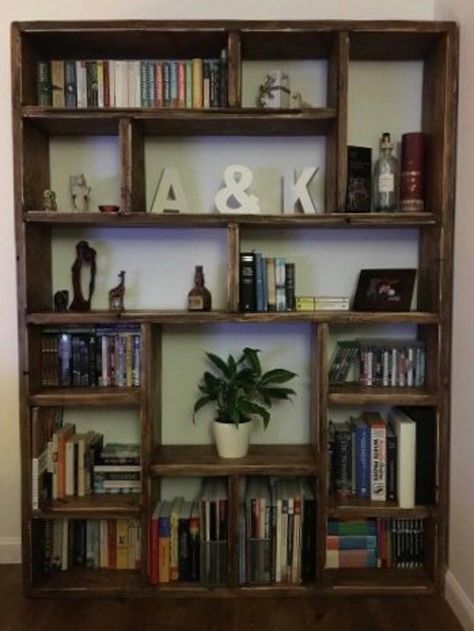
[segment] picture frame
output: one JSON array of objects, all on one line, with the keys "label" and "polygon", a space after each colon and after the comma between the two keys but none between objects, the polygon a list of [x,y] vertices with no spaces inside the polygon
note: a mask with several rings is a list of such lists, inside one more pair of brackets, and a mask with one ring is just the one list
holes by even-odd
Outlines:
[{"label": "picture frame", "polygon": [[352,309],[356,311],[378,311],[401,312],[410,310],[417,269],[364,269],[360,272]]}]

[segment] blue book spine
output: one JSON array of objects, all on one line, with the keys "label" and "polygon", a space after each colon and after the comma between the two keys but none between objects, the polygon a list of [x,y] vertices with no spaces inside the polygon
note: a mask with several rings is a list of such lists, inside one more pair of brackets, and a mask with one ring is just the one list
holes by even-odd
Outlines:
[{"label": "blue book spine", "polygon": [[256,308],[257,312],[263,312],[264,310],[265,297],[263,285],[264,270],[263,267],[263,258],[261,252],[255,252],[256,289]]},{"label": "blue book spine", "polygon": [[146,79],[147,99],[148,107],[156,107],[155,100],[155,65],[153,61],[146,61]]},{"label": "blue book spine", "polygon": [[148,104],[147,81],[147,71],[146,67],[147,61],[140,61],[140,101],[141,99],[140,107],[148,107],[149,103]]},{"label": "blue book spine", "polygon": [[377,545],[377,537],[374,535],[342,535],[337,538],[338,548],[342,550],[360,549],[375,550]]},{"label": "blue book spine", "polygon": [[370,428],[364,424],[359,424],[354,427],[355,457],[355,494],[358,499],[370,499]]},{"label": "blue book spine", "polygon": [[176,108],[178,100],[178,73],[177,62],[170,62],[170,92],[171,106]]}]

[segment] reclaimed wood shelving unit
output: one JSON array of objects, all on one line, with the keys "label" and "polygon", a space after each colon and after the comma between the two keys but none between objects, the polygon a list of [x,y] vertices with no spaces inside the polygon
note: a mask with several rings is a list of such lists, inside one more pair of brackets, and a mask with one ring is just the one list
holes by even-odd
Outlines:
[{"label": "reclaimed wood shelving unit", "polygon": [[[442,589],[446,565],[448,513],[449,399],[458,42],[457,25],[448,22],[346,21],[264,22],[229,21],[167,22],[154,21],[38,22],[12,24],[12,80],[20,365],[23,557],[25,592],[32,595],[117,596],[219,596],[312,595],[317,593],[424,594]],[[219,323],[308,323],[312,343],[310,445],[254,445],[247,458],[237,461],[220,460],[211,446],[198,447],[162,445],[159,429],[153,430],[151,418],[160,419],[159,365],[162,325],[199,325]],[[347,312],[239,314],[238,261],[242,229],[259,230],[287,228],[298,230],[416,229],[419,236],[418,311],[403,313],[367,313]],[[215,228],[227,234],[227,310],[201,314],[180,311],[130,310],[118,316],[105,311],[53,313],[51,255],[53,231],[59,227],[147,228]],[[229,579],[226,587],[212,589],[192,584],[149,585],[144,571],[73,570],[42,577],[38,571],[36,523],[40,519],[130,516],[140,518],[143,530],[143,567],[147,558],[147,528],[152,503],[150,489],[156,476],[226,476],[229,481]],[[159,215],[146,212],[144,142],[145,136],[325,136],[325,213],[313,216],[197,214]],[[419,60],[423,62],[422,130],[428,143],[426,213],[345,214],[349,62],[353,60],[390,61]],[[436,505],[403,510],[392,503],[334,503],[328,496],[327,426],[329,406],[399,405],[433,407],[438,436]],[[31,508],[31,442],[30,406],[132,407],[138,410],[141,432],[142,492],[137,498],[95,496],[51,503],[34,512]],[[228,50],[228,108],[208,110],[150,109],[55,109],[36,105],[36,63],[44,59],[142,59],[215,57],[223,47]],[[317,578],[311,585],[239,586],[236,547],[238,533],[239,485],[242,475],[312,475],[318,499]],[[109,324],[118,322],[138,323],[144,348],[140,389],[76,389],[39,388],[39,331],[46,326]],[[332,325],[415,324],[429,351],[428,380],[424,390],[328,386],[328,345]],[[49,137],[64,135],[109,135],[118,137],[120,155],[121,215],[41,211],[43,190],[50,186]],[[427,526],[425,567],[421,570],[325,570],[325,543],[327,517],[356,518],[380,517],[425,518]],[[296,110],[261,110],[242,107],[241,68],[245,60],[327,60],[327,107]]]}]

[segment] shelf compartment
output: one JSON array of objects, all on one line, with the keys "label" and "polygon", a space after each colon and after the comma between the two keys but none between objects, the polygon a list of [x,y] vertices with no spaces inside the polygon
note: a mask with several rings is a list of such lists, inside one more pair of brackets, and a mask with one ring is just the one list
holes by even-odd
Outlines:
[{"label": "shelf compartment", "polygon": [[339,519],[358,520],[372,517],[377,518],[390,517],[402,519],[424,519],[432,517],[436,514],[436,507],[426,506],[416,506],[412,509],[400,508],[397,503],[392,501],[382,502],[374,502],[354,499],[342,502],[338,502],[334,500],[329,500],[328,511],[328,518],[333,519]]},{"label": "shelf compartment", "polygon": [[100,407],[123,406],[139,406],[142,402],[142,393],[141,389],[137,387],[132,388],[114,387],[97,387],[95,388],[55,388],[45,389],[34,393],[29,396],[29,401],[30,405],[45,407],[50,406],[81,406]]},{"label": "shelf compartment", "polygon": [[411,595],[415,593],[430,595],[434,592],[434,584],[424,569],[409,569],[383,568],[365,569],[351,568],[349,569],[330,569],[324,571],[324,585],[329,593],[366,594],[374,595],[378,594]]},{"label": "shelf compartment", "polygon": [[101,519],[122,517],[136,517],[140,514],[141,508],[141,494],[115,494],[113,495],[89,495],[85,497],[69,497],[59,500],[53,500],[43,504],[42,508],[32,512],[33,518],[47,519],[58,518],[71,518],[90,519],[97,518]]},{"label": "shelf compartment", "polygon": [[299,312],[243,313],[234,313],[222,311],[198,312],[150,310],[129,310],[115,314],[108,311],[70,312],[61,313],[53,312],[36,312],[27,314],[27,323],[34,325],[100,324],[111,324],[122,322],[188,325],[212,323],[216,322],[259,323],[273,322],[277,323],[288,322],[315,322],[339,324],[405,323],[420,324],[438,324],[441,320],[440,315],[432,312],[361,312],[339,311]]},{"label": "shelf compartment", "polygon": [[238,459],[223,459],[218,456],[214,445],[164,445],[156,448],[150,474],[157,476],[191,476],[258,475],[315,475],[318,470],[318,463],[312,447],[308,445],[251,445],[248,456]]},{"label": "shelf compartment", "polygon": [[161,214],[148,212],[130,212],[109,215],[97,212],[53,212],[33,210],[22,213],[26,223],[66,226],[70,225],[124,227],[207,227],[225,228],[230,224],[237,224],[243,227],[256,228],[286,227],[295,229],[316,228],[394,228],[430,226],[436,225],[437,221],[434,215],[428,212],[412,213],[370,213],[364,214],[342,213],[324,213],[313,215],[299,215],[283,214],[273,215],[257,214],[253,215],[206,213]]},{"label": "shelf compartment", "polygon": [[68,109],[33,106],[24,106],[22,112],[23,119],[32,122],[40,129],[52,135],[117,135],[120,118],[126,118],[138,123],[146,134],[186,135],[219,135],[282,136],[317,135],[326,134],[336,119],[336,110],[332,108],[279,109],[235,108],[189,109],[158,108],[138,109],[133,108],[117,109]]},{"label": "shelf compartment", "polygon": [[329,392],[328,399],[329,405],[402,405],[425,406],[434,406],[438,404],[439,399],[439,395],[436,391],[428,390],[424,388],[386,387],[361,386],[357,383],[343,385],[331,386]]},{"label": "shelf compartment", "polygon": [[29,593],[33,596],[54,596],[59,594],[82,597],[105,596],[125,597],[129,595],[137,594],[140,590],[149,591],[141,576],[140,572],[136,570],[96,570],[85,568],[76,568],[66,571],[56,571],[46,576],[42,576],[39,580],[34,582]]}]

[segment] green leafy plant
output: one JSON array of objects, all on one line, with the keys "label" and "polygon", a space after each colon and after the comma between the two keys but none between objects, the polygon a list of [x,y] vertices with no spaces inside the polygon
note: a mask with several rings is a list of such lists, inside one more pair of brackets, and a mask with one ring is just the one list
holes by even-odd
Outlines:
[{"label": "green leafy plant", "polygon": [[237,361],[230,353],[226,361],[211,352],[206,354],[217,374],[208,371],[204,373],[199,389],[202,395],[194,404],[193,423],[197,412],[208,403],[215,403],[217,409],[216,422],[239,424],[250,420],[253,415],[262,418],[265,429],[271,418],[270,409],[274,400],[289,400],[296,392],[292,389],[283,385],[298,375],[285,369],[273,369],[263,373],[259,357],[260,349],[245,348]]}]

